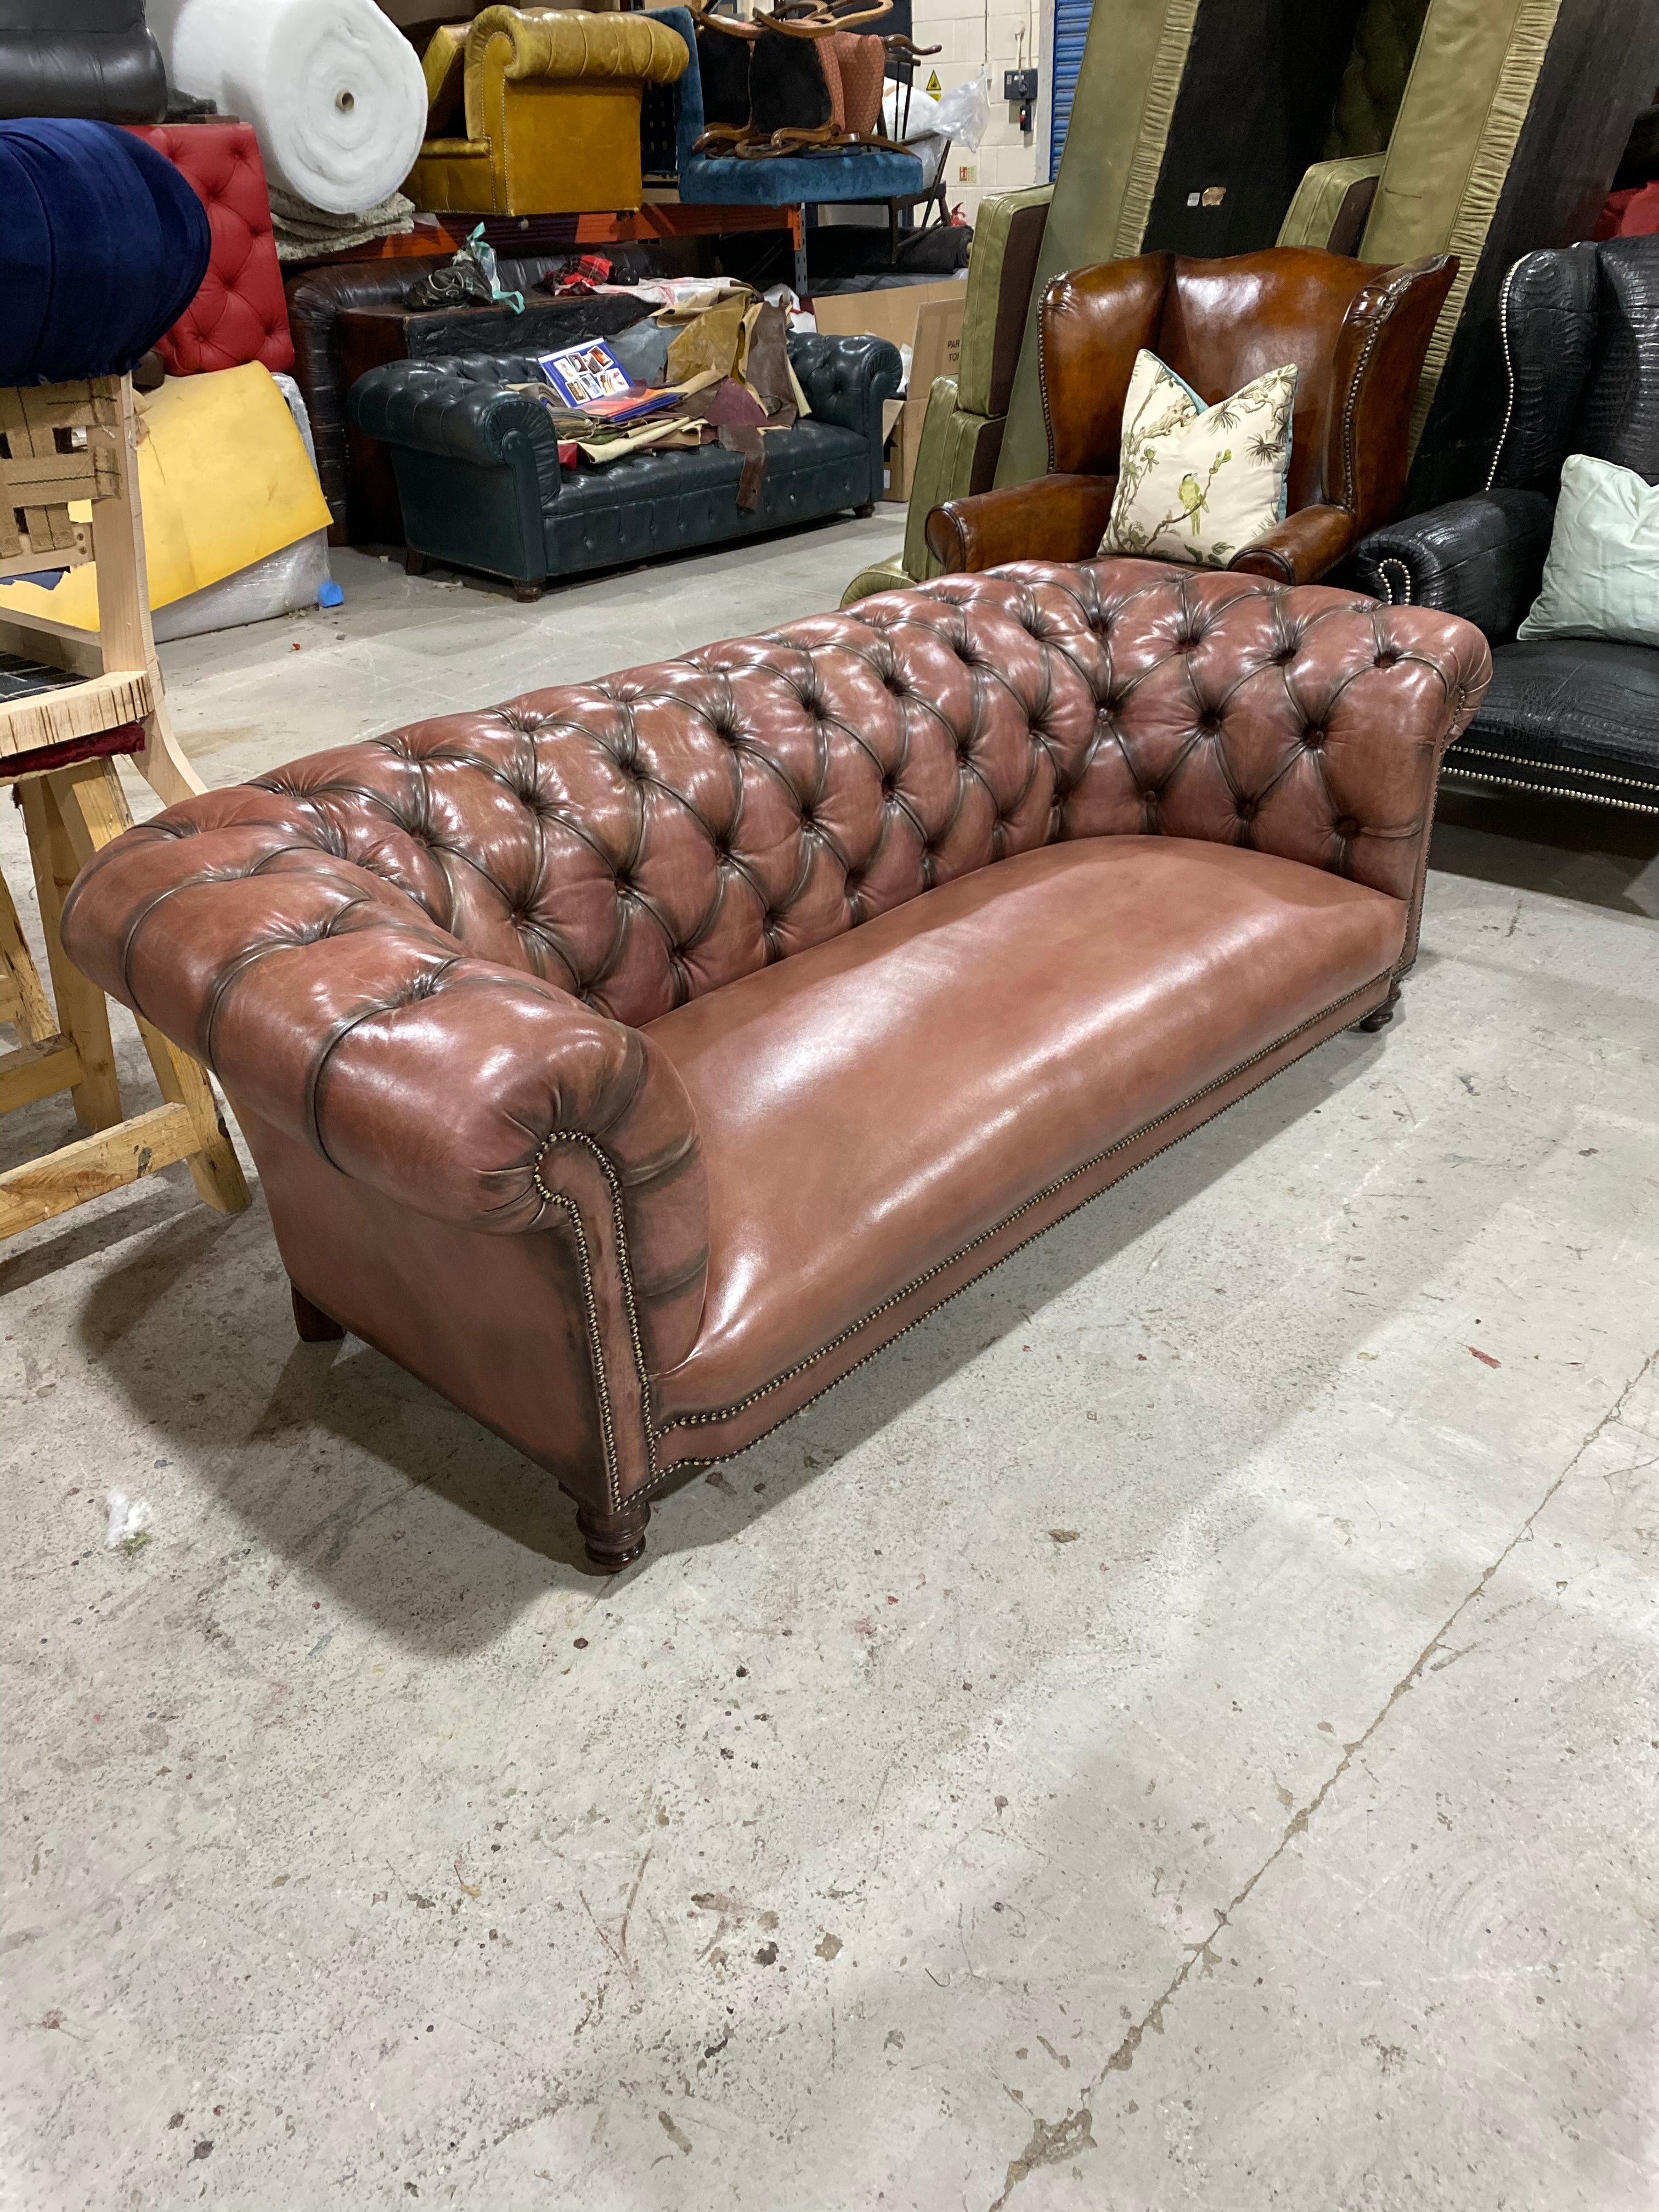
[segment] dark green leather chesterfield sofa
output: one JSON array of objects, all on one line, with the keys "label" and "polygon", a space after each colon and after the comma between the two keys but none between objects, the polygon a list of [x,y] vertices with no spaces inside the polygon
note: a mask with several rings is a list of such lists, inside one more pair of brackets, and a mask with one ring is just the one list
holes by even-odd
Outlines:
[{"label": "dark green leather chesterfield sofa", "polygon": [[849,508],[867,511],[883,491],[882,402],[896,395],[902,371],[898,350],[883,339],[801,333],[789,339],[790,358],[812,412],[789,431],[767,435],[768,464],[757,506],[745,512],[736,503],[743,456],[714,445],[664,454],[638,453],[594,469],[561,470],[554,425],[537,401],[506,387],[538,379],[534,358],[521,355],[473,355],[391,363],[370,371],[352,387],[348,407],[354,424],[390,447],[400,495],[411,570],[431,561],[506,578],[519,598],[535,599],[548,580],[795,526]]}]

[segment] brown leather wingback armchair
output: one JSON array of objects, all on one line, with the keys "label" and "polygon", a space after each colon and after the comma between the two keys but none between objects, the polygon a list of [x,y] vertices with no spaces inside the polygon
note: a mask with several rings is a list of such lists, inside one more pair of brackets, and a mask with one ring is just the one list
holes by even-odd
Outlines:
[{"label": "brown leather wingback armchair", "polygon": [[1160,252],[1068,272],[1051,282],[1040,306],[1040,357],[1050,474],[1035,481],[947,502],[927,518],[927,545],[948,571],[976,571],[1023,558],[1091,559],[1100,546],[1115,495],[1124,402],[1137,351],[1148,348],[1212,405],[1263,372],[1292,361],[1298,366],[1286,519],[1236,553],[1228,567],[1285,583],[1310,583],[1332,568],[1368,532],[1396,515],[1405,487],[1410,410],[1431,335],[1459,264],[1449,254],[1389,268],[1312,250],[1275,248],[1224,259],[1200,261]]}]

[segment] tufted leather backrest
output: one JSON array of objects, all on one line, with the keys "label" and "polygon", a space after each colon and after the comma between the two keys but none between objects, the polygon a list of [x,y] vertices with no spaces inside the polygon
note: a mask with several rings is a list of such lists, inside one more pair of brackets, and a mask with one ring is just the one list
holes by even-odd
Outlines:
[{"label": "tufted leather backrest", "polygon": [[1297,368],[1287,495],[1291,511],[1326,501],[1341,504],[1344,493],[1340,441],[1332,435],[1346,402],[1352,363],[1343,343],[1349,312],[1391,271],[1318,251],[1274,248],[1256,255],[1206,261],[1174,257],[1154,350],[1208,405],[1215,404],[1266,371],[1292,362]]},{"label": "tufted leather backrest", "polygon": [[[1253,577],[1109,559],[958,576],[597,681],[530,694],[500,708],[437,719],[291,765],[246,788],[189,804],[195,823],[234,815],[262,868],[311,847],[349,860],[406,894],[474,955],[533,972],[632,1026],[994,860],[1060,838],[1142,832],[1243,844],[1321,866],[1414,902],[1420,836],[1431,805],[1437,749],[1485,667],[1479,635],[1447,618],[1425,635],[1425,617],[1322,587],[1271,588]],[[1379,721],[1416,741],[1377,747]]]},{"label": "tufted leather backrest", "polygon": [[1288,512],[1324,503],[1348,510],[1362,530],[1394,515],[1404,485],[1408,411],[1431,331],[1456,270],[1455,258],[1443,255],[1395,267],[1368,264],[1318,250],[1279,247],[1212,260],[1154,252],[1064,273],[1046,288],[1040,314],[1040,358],[1051,471],[1115,476],[1119,461],[1123,405],[1137,349],[1149,347],[1211,405],[1266,370],[1292,362],[1298,367],[1287,491]]},{"label": "tufted leather backrest", "polygon": [[157,347],[169,374],[188,375],[258,362],[274,373],[292,370],[295,360],[270,212],[266,180],[254,131],[246,122],[208,122],[182,125],[131,126],[167,157],[192,186],[208,212],[212,241],[209,270],[192,302]]}]

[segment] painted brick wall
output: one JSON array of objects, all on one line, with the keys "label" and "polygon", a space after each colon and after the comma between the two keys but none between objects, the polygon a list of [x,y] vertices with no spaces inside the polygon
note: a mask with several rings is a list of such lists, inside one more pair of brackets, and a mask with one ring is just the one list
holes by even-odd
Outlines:
[{"label": "painted brick wall", "polygon": [[[976,7],[957,0],[913,0],[914,37],[919,45],[939,44],[944,51],[923,68],[935,70],[946,90],[980,75],[988,56],[992,78],[991,123],[986,139],[977,155],[953,145],[946,170],[950,204],[961,206],[970,222],[981,197],[1047,179],[1047,106],[1042,102],[1033,116],[1033,131],[1022,135],[1018,126],[1018,109],[1000,100],[1004,70],[1037,65],[1047,78],[1042,0],[993,0]],[[975,182],[964,182],[959,173],[964,165],[977,170]]]}]

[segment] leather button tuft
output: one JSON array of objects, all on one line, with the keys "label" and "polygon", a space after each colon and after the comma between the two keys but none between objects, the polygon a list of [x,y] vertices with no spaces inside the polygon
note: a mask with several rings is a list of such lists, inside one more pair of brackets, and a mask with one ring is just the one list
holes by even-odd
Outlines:
[{"label": "leather button tuft", "polygon": [[1344,838],[1351,838],[1359,831],[1360,824],[1353,817],[1345,817],[1337,820],[1333,825],[1335,833]]},{"label": "leather button tuft", "polygon": [[1237,801],[1237,817],[1240,821],[1248,823],[1255,819],[1258,811],[1257,803],[1254,799],[1242,798]]},{"label": "leather button tuft", "polygon": [[1303,742],[1309,750],[1317,750],[1324,744],[1327,734],[1323,728],[1316,726],[1306,729],[1304,733]]}]

